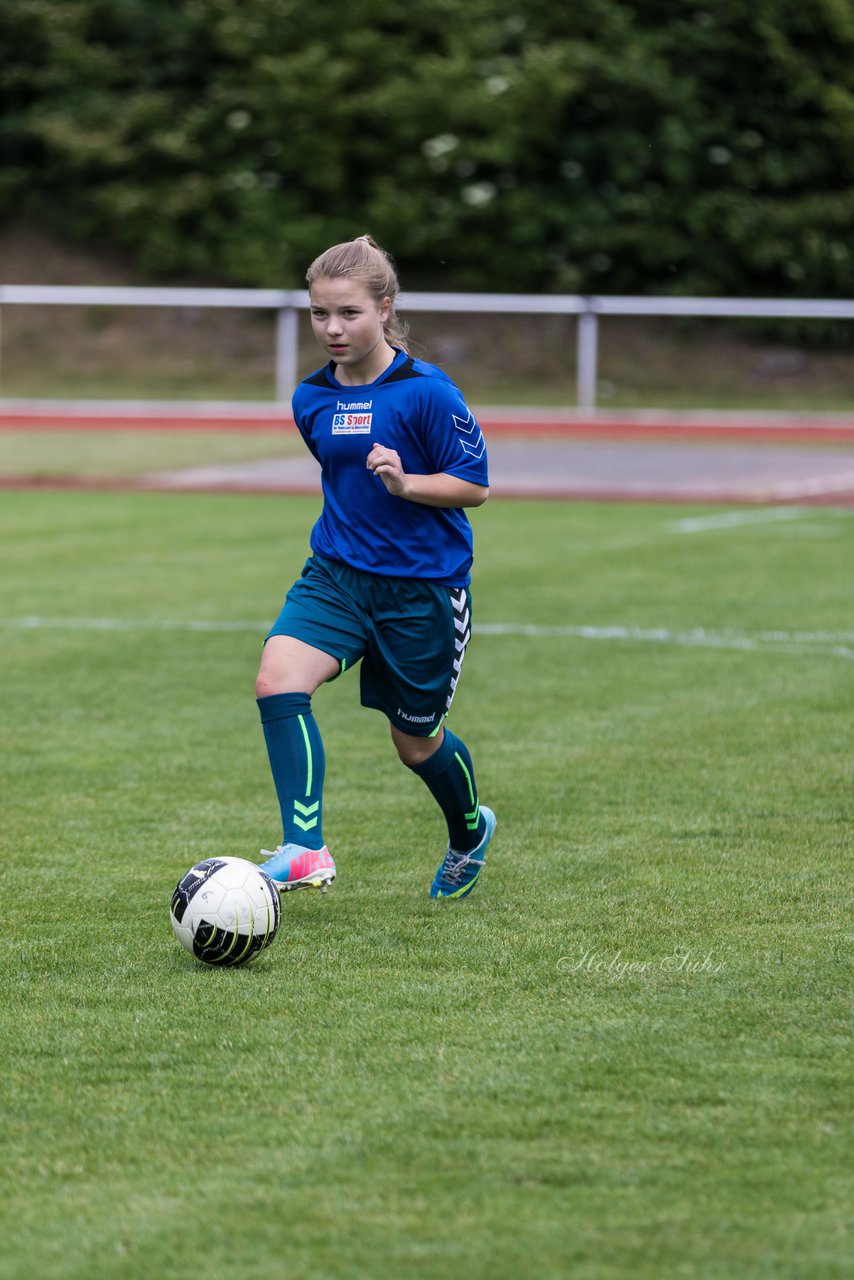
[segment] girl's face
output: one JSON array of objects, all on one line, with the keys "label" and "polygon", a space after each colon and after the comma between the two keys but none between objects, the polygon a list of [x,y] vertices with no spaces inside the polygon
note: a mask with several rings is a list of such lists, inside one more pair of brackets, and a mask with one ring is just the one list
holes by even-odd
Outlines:
[{"label": "girl's face", "polygon": [[355,384],[364,384],[375,380],[390,362],[393,352],[384,337],[383,325],[390,312],[391,301],[387,297],[378,306],[363,282],[354,279],[321,277],[314,281],[310,290],[312,327],[316,338],[337,367],[336,375],[340,380]]}]

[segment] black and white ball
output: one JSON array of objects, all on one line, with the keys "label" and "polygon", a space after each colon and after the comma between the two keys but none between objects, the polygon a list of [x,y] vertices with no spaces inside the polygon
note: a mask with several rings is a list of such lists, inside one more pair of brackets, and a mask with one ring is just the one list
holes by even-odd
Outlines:
[{"label": "black and white ball", "polygon": [[279,894],[272,880],[254,863],[237,857],[218,857],[199,862],[182,877],[172,895],[170,917],[175,935],[187,951],[206,964],[217,966],[233,966],[247,963],[273,942],[279,928],[281,913]]}]

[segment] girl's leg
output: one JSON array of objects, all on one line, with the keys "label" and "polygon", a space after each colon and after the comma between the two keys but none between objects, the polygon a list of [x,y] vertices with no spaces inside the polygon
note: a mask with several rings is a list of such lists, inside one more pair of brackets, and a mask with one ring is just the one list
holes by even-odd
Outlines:
[{"label": "girl's leg", "polygon": [[287,692],[305,692],[311,696],[320,685],[337,675],[341,665],[339,661],[327,653],[290,636],[284,635],[271,635],[265,644],[256,681],[256,697],[260,699],[266,696]]},{"label": "girl's leg", "polygon": [[[340,664],[331,656],[289,636],[271,636],[265,646],[256,683],[256,694],[269,760],[281,812],[283,841],[264,867],[282,887],[303,887],[314,882],[312,876],[325,883],[334,877],[334,864],[325,849],[322,832],[322,798],[325,767],[323,743],[311,707],[311,697],[321,683],[337,674]],[[307,851],[324,855],[320,858],[302,856]]]},{"label": "girl's leg", "polygon": [[391,735],[401,760],[423,780],[441,808],[447,823],[450,849],[458,853],[469,853],[479,844],[484,834],[485,824],[481,818],[472,760],[466,745],[444,726],[433,739],[406,734],[391,724]]},{"label": "girl's leg", "polygon": [[449,843],[447,852],[435,875],[429,892],[432,898],[463,898],[472,891],[483,869],[487,850],[496,827],[496,819],[492,810],[479,804],[471,759],[465,744],[445,727],[433,738],[417,737],[404,733],[392,726],[391,732],[401,760],[423,779],[442,809],[448,825]]}]

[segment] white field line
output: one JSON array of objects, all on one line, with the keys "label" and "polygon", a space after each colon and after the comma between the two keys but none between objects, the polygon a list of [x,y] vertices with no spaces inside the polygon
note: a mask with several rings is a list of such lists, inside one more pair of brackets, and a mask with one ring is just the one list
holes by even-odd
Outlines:
[{"label": "white field line", "polygon": [[19,617],[0,618],[0,629],[13,630],[71,630],[119,632],[128,631],[177,632],[181,633],[200,632],[220,633],[239,632],[266,632],[271,624],[257,621],[239,620],[231,621],[221,620],[163,619],[129,619],[105,617],[47,617],[35,615],[27,615]]},{"label": "white field line", "polygon": [[667,527],[671,531],[688,534],[700,532],[738,528],[745,526],[791,521],[809,517],[813,520],[821,516],[838,518],[849,513],[845,509],[833,507],[820,509],[807,506],[781,506],[756,509],[743,509],[696,517],[679,518],[668,522]]},{"label": "white field line", "polygon": [[[554,639],[572,639],[603,642],[642,643],[757,652],[783,652],[834,656],[854,660],[854,632],[823,632],[771,630],[747,633],[728,630],[649,628],[621,625],[598,626],[588,625],[546,625],[511,623],[481,623],[474,626],[476,635],[497,637],[508,636]],[[245,620],[141,619],[100,617],[50,617],[29,615],[18,617],[0,618],[0,630],[51,630],[119,632],[232,633],[253,633],[263,636],[269,627],[269,622]]]},{"label": "white field line", "polygon": [[678,533],[691,533],[722,529],[738,528],[742,526],[787,521],[800,518],[807,514],[815,514],[814,509],[799,507],[778,507],[755,510],[739,510],[697,517],[682,518],[669,522],[669,528]]},{"label": "white field line", "polygon": [[769,631],[746,634],[733,631],[711,631],[704,628],[681,630],[614,625],[601,627],[591,626],[540,626],[533,624],[475,624],[474,632],[481,635],[509,635],[643,643],[762,652],[774,651],[807,654],[829,654],[854,660],[854,632],[829,633]]}]

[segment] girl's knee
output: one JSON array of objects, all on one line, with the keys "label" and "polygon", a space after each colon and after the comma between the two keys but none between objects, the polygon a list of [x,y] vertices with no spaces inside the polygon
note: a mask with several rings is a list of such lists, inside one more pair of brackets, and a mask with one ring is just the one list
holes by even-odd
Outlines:
[{"label": "girl's knee", "polygon": [[440,746],[444,736],[443,732],[433,738],[410,735],[390,726],[392,739],[400,759],[403,764],[411,767],[422,763],[433,755]]},{"label": "girl's knee", "polygon": [[312,695],[319,686],[336,675],[341,667],[339,661],[328,654],[291,637],[273,636],[266,642],[256,681],[256,698],[287,692],[303,692]]},{"label": "girl's knee", "polygon": [[255,683],[255,693],[256,699],[271,696],[280,691],[277,685],[262,669],[258,673]]}]

